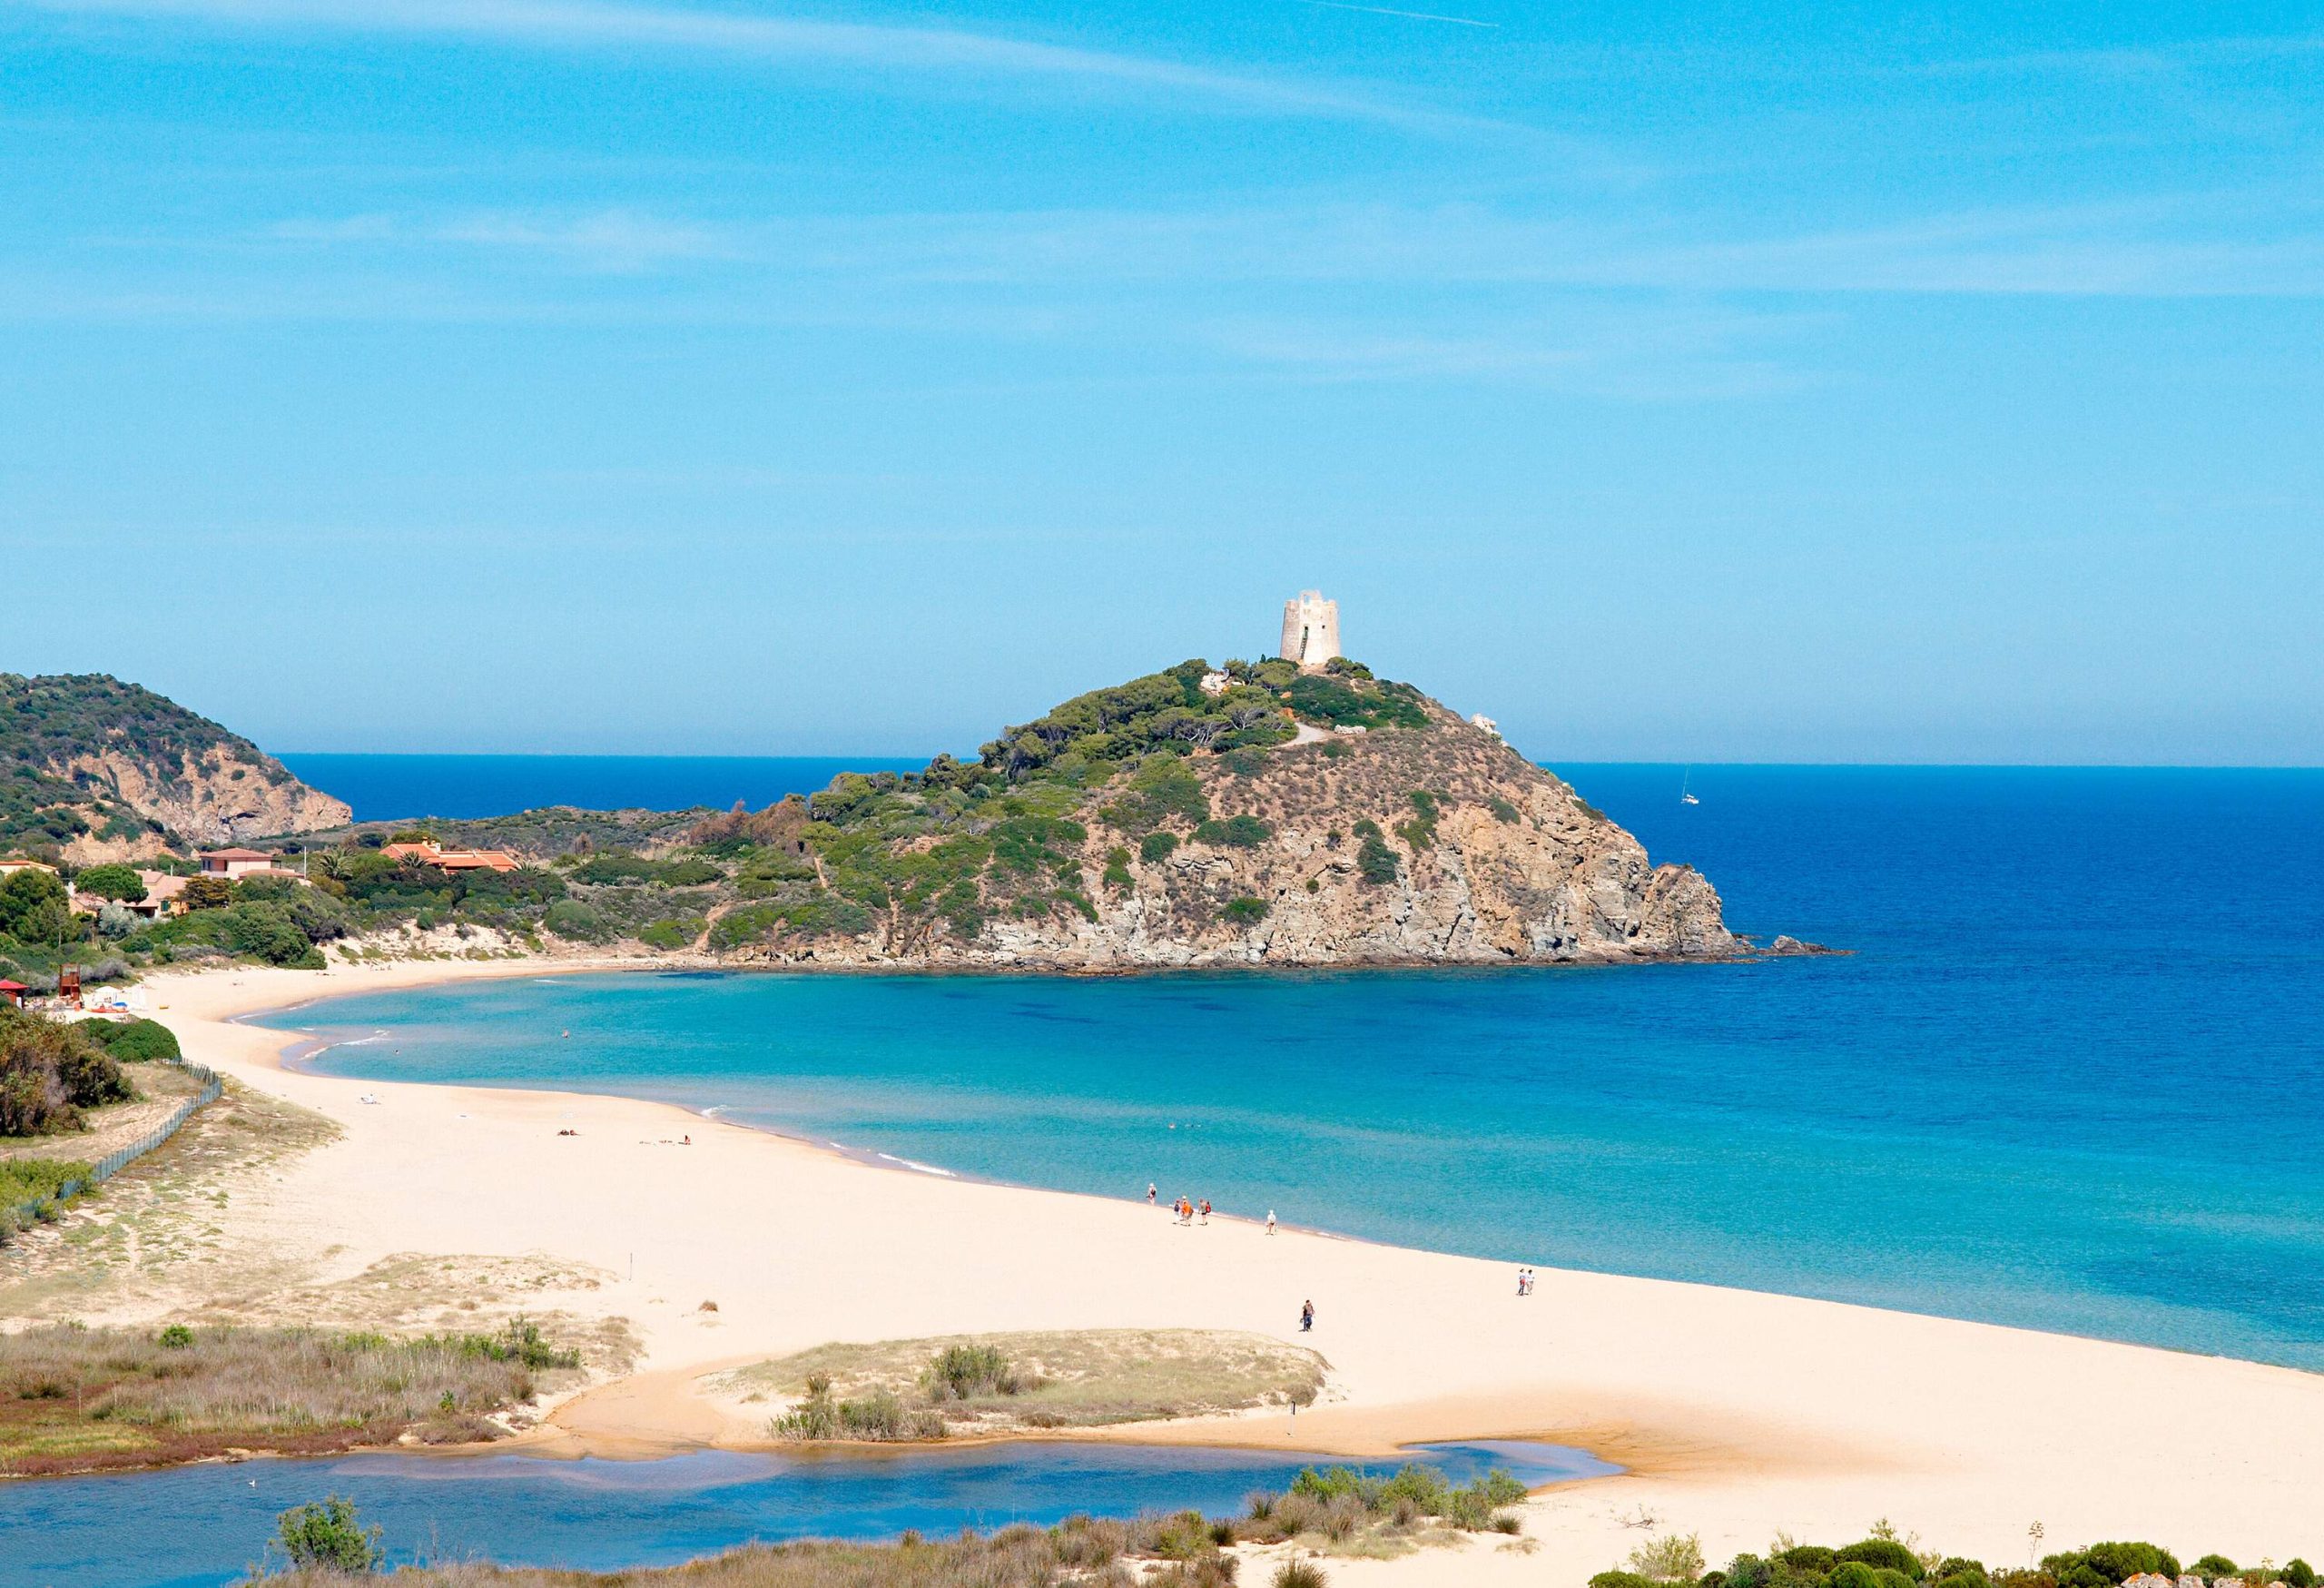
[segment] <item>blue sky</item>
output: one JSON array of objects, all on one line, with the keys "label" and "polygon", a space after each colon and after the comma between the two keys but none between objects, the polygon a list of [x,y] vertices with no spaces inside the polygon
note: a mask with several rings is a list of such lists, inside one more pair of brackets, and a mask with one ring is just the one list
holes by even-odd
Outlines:
[{"label": "blue sky", "polygon": [[2313,6],[1728,6],[1246,4],[666,5],[615,0],[42,0],[0,5],[0,542],[11,567],[0,668],[110,671],[148,682],[281,749],[911,754],[964,747],[1077,690],[1184,658],[1263,652],[1286,595],[1315,586],[1338,597],[1351,652],[1503,725],[1542,759],[2256,763],[2324,762],[2324,15]]}]

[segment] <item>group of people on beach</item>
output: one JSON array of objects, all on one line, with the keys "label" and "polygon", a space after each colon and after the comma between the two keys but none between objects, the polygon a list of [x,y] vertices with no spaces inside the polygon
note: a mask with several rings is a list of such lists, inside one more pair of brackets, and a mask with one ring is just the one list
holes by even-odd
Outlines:
[{"label": "group of people on beach", "polygon": [[1531,1267],[1521,1267],[1518,1271],[1516,1294],[1520,1297],[1527,1297],[1532,1294],[1535,1280],[1533,1271]]},{"label": "group of people on beach", "polygon": [[[1198,1222],[1206,1226],[1214,1205],[1206,1198],[1196,1201],[1183,1195],[1174,1199],[1170,1208],[1181,1227]],[[1275,1233],[1277,1223],[1275,1212],[1271,1208],[1265,1217],[1265,1232],[1271,1237]],[[1158,1186],[1150,1180],[1145,1198],[1150,1207],[1158,1205]]]}]

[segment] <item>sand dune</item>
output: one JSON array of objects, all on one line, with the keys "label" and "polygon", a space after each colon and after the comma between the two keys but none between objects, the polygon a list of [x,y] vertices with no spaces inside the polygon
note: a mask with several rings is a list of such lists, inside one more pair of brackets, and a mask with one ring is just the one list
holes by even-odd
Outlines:
[{"label": "sand dune", "polygon": [[1466,1551],[1335,1566],[1335,1582],[1576,1583],[1656,1531],[1699,1532],[1711,1558],[1765,1546],[1776,1530],[1839,1543],[1883,1517],[1937,1545],[2004,1564],[2025,1559],[2029,1524],[2042,1523],[2050,1548],[2125,1535],[2250,1560],[2324,1551],[2324,1377],[2251,1364],[1728,1289],[1545,1269],[1531,1298],[1516,1297],[1510,1266],[1216,1220],[1188,1230],[1137,1200],[1146,1171],[1126,1163],[1122,1201],[899,1173],[660,1105],[587,1096],[341,1081],[282,1069],[280,1033],[227,1023],[228,1016],[329,993],[542,968],[432,963],[301,972],[243,970],[159,980],[155,991],[192,1055],[339,1121],[344,1137],[300,1159],[231,1220],[227,1239],[303,1255],[320,1276],[352,1275],[395,1253],[543,1255],[598,1281],[544,1292],[537,1307],[631,1319],[645,1346],[639,1372],[559,1408],[547,1439],[610,1452],[758,1440],[762,1413],[709,1400],[694,1382],[709,1370],[822,1342],[1002,1329],[1164,1326],[1248,1329],[1295,1338],[1301,1300],[1317,1304],[1313,1346],[1334,1364],[1334,1397],[1311,1410],[1181,1424],[1134,1435],[1373,1454],[1417,1439],[1523,1435],[1584,1445],[1632,1470],[1536,1497],[1524,1553],[1482,1541]]}]

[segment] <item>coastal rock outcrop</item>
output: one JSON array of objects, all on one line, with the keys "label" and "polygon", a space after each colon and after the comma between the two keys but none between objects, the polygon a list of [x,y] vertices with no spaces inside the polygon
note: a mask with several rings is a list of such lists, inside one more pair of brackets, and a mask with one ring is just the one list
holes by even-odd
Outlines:
[{"label": "coastal rock outcrop", "polygon": [[[756,941],[718,942],[729,961],[876,966],[1118,971],[1164,967],[1610,962],[1729,957],[1748,948],[1727,930],[1716,888],[1690,866],[1654,863],[1636,838],[1494,735],[1418,695],[1420,721],[1362,732],[1303,733],[1268,747],[1183,760],[1185,819],[1157,822],[1113,781],[1100,784],[1043,830],[1045,851],[1031,860],[1047,888],[1030,895],[996,885],[993,871],[954,886],[965,908],[913,910],[893,891],[875,898],[829,859],[842,845],[821,843],[812,823],[801,846],[824,885],[871,908],[815,913],[798,907]],[[931,833],[899,843],[899,859],[934,861],[945,842]]]},{"label": "coastal rock outcrop", "polygon": [[261,835],[305,833],[342,826],[352,818],[349,805],[304,784],[249,741],[149,690],[103,675],[40,676],[0,675],[0,763],[11,772],[0,792],[0,853],[13,846],[51,847],[75,864],[135,859],[160,853],[175,842],[212,845]]}]

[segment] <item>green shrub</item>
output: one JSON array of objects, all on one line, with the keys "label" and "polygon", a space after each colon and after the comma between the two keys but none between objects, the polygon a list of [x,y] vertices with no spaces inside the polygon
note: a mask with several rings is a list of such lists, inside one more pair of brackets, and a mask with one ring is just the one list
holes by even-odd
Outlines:
[{"label": "green shrub", "polygon": [[1655,1581],[1635,1572],[1618,1569],[1598,1573],[1589,1579],[1589,1588],[1657,1588]]},{"label": "green shrub", "polygon": [[1108,849],[1101,880],[1108,888],[1117,893],[1128,891],[1134,885],[1134,879],[1128,866],[1130,853],[1128,848],[1118,845]]},{"label": "green shrub", "polygon": [[1819,1574],[1829,1573],[1838,1558],[1835,1551],[1822,1546],[1798,1545],[1784,1551],[1777,1558],[1784,1564],[1800,1572]]},{"label": "green shrub", "polygon": [[2109,1542],[2093,1544],[2084,1550],[2057,1553],[2045,1558],[2041,1565],[2062,1588],[2112,1588],[2132,1575],[2158,1573],[2174,1578],[2181,1574],[2176,1556],[2152,1544],[2141,1542]]},{"label": "green shrub", "polygon": [[180,1045],[172,1031],[157,1021],[142,1018],[117,1024],[101,1020],[84,1022],[82,1029],[119,1061],[133,1062],[177,1060],[182,1057]]},{"label": "green shrub", "polygon": [[1496,819],[1505,824],[1517,824],[1521,819],[1521,814],[1515,805],[1504,798],[1497,795],[1488,797],[1487,804],[1488,807]]},{"label": "green shrub", "polygon": [[592,942],[603,942],[612,934],[602,915],[578,900],[559,900],[549,906],[543,917],[542,924],[546,930],[557,936],[574,941]]},{"label": "green shrub", "polygon": [[1837,1562],[1855,1562],[1899,1572],[1916,1582],[1924,1570],[1918,1560],[1905,1545],[1895,1539],[1871,1538],[1846,1546],[1835,1552]]},{"label": "green shrub", "polygon": [[1222,910],[1223,918],[1229,923],[1236,925],[1251,925],[1264,920],[1269,912],[1270,906],[1266,901],[1254,897],[1239,896],[1230,900]]},{"label": "green shrub", "polygon": [[379,1570],[384,1560],[378,1527],[361,1528],[352,1501],[335,1496],[281,1513],[278,1520],[278,1544],[294,1569],[352,1574],[369,1573]]},{"label": "green shrub", "polygon": [[2293,1557],[2284,1567],[2281,1576],[2289,1588],[2313,1588],[2318,1579],[2316,1572],[2302,1557]]},{"label": "green shrub", "polygon": [[156,1343],[164,1349],[182,1350],[190,1348],[194,1341],[193,1332],[190,1327],[182,1324],[172,1324],[160,1331]]},{"label": "green shrub", "polygon": [[998,1346],[961,1345],[946,1347],[931,1359],[921,1378],[923,1387],[932,1400],[963,1400],[993,1395],[1014,1396],[1024,1386]]},{"label": "green shrub", "polygon": [[1193,835],[1196,842],[1216,846],[1255,847],[1265,842],[1271,835],[1271,830],[1265,823],[1251,815],[1240,815],[1230,818],[1206,820],[1196,826]]},{"label": "green shrub", "polygon": [[638,939],[649,946],[666,951],[681,949],[694,942],[704,928],[700,918],[667,918],[651,922],[637,932]]},{"label": "green shrub", "polygon": [[1639,1575],[1659,1583],[1692,1583],[1701,1576],[1705,1563],[1699,1534],[1673,1534],[1651,1540],[1633,1549],[1629,1564]]},{"label": "green shrub", "polygon": [[136,1094],[116,1060],[83,1030],[88,1022],[67,1026],[0,1004],[0,1136],[28,1136],[78,1129],[83,1110],[133,1098]]},{"label": "green shrub", "polygon": [[1382,885],[1394,883],[1401,875],[1401,863],[1394,850],[1387,844],[1377,824],[1366,817],[1356,822],[1355,830],[1361,840],[1357,857],[1359,875],[1366,884]]},{"label": "green shrub", "polygon": [[1968,1557],[1945,1557],[1933,1575],[1940,1583],[1957,1577],[1967,1577],[1983,1583],[1990,1581],[1986,1569],[1982,1562]]},{"label": "green shrub", "polygon": [[1876,1568],[1863,1561],[1837,1561],[1828,1574],[1829,1588],[1883,1588],[1881,1574],[1882,1568]]},{"label": "green shrub", "polygon": [[2233,1562],[2218,1553],[2208,1553],[2191,1563],[2190,1571],[2209,1580],[2239,1575],[2240,1570]]},{"label": "green shrub", "polygon": [[147,889],[137,869],[127,864],[109,863],[92,866],[79,873],[73,882],[76,892],[110,900],[129,902],[142,902],[146,896]]},{"label": "green shrub", "polygon": [[1147,833],[1139,842],[1139,854],[1142,861],[1151,864],[1165,860],[1179,846],[1179,841],[1176,834],[1166,831],[1157,831]]},{"label": "green shrub", "polygon": [[1305,1560],[1288,1561],[1277,1569],[1272,1580],[1272,1588],[1327,1588],[1328,1578],[1321,1568]]}]

